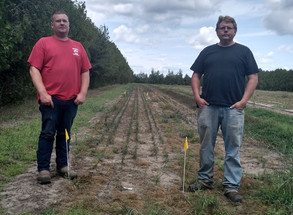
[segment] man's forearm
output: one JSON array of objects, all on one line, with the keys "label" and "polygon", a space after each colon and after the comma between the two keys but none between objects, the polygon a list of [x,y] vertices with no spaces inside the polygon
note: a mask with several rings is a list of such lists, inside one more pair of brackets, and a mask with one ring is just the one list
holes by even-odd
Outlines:
[{"label": "man's forearm", "polygon": [[198,74],[194,73],[192,76],[191,82],[193,94],[196,101],[199,97],[200,99],[200,79]]},{"label": "man's forearm", "polygon": [[85,97],[86,95],[88,90],[90,79],[89,75],[89,71],[87,71],[81,74],[81,84],[80,93],[84,95]]},{"label": "man's forearm", "polygon": [[36,67],[32,66],[30,68],[30,73],[32,80],[33,83],[40,97],[40,103],[44,105],[48,105],[52,107],[53,109],[54,105],[51,96],[52,95],[49,95],[44,85],[42,77],[40,72]]},{"label": "man's forearm", "polygon": [[248,77],[249,80],[248,81],[247,85],[245,89],[244,95],[243,95],[242,99],[246,104],[254,92],[258,83],[258,74],[256,73],[257,74],[253,74]]},{"label": "man's forearm", "polygon": [[46,94],[47,92],[43,82],[42,77],[40,72],[36,67],[32,66],[30,68],[30,75],[32,79],[32,81],[36,89],[39,94],[39,95]]}]

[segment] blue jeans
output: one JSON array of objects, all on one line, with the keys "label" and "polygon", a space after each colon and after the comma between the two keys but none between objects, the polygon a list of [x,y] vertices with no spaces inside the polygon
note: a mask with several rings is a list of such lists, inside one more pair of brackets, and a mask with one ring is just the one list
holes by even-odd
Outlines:
[{"label": "blue jeans", "polygon": [[209,184],[213,184],[214,166],[214,151],[218,130],[221,125],[222,132],[224,141],[225,149],[224,174],[225,179],[223,183],[224,192],[238,191],[238,190],[242,176],[242,168],[240,162],[240,153],[239,153],[242,141],[244,122],[244,110],[232,109],[228,107],[217,106],[209,105],[202,108],[198,109],[197,124],[198,122],[198,131],[200,138],[200,167],[198,171],[198,180]]},{"label": "blue jeans", "polygon": [[[52,99],[54,104],[54,108],[40,104],[39,109],[41,113],[42,117],[42,129],[39,138],[37,154],[38,171],[50,169],[50,161],[56,132],[57,132],[56,139],[56,163],[58,169],[63,167],[68,166],[67,159],[67,155],[65,135],[65,128],[66,128],[70,138],[70,132],[72,124],[77,112],[78,106],[74,104],[74,99],[67,101],[62,101],[58,100],[52,96]],[[70,140],[68,140],[68,152]]]}]

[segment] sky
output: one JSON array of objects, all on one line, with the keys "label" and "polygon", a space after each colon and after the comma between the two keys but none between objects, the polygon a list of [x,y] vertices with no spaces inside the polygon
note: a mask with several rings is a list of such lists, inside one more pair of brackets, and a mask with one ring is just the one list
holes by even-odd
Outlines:
[{"label": "sky", "polygon": [[104,25],[108,28],[110,40],[115,43],[118,48],[126,59],[129,65],[135,74],[143,73],[150,74],[152,70],[157,71],[165,75],[172,71],[176,74],[181,70],[183,74],[192,75],[190,68],[196,58],[204,47],[215,44],[219,41],[216,34],[215,29],[216,23],[220,15],[228,15],[233,17],[237,23],[238,29],[234,40],[239,43],[249,47],[253,53],[259,68],[270,71],[280,68],[289,70],[293,68],[293,0],[85,0],[87,15],[97,27]]}]

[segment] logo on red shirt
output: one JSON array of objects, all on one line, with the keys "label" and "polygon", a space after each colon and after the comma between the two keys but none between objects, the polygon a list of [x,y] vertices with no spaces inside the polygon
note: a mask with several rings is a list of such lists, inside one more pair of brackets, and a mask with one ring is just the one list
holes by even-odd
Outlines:
[{"label": "logo on red shirt", "polygon": [[73,55],[79,56],[79,52],[78,54],[79,50],[78,48],[72,48],[73,50]]}]

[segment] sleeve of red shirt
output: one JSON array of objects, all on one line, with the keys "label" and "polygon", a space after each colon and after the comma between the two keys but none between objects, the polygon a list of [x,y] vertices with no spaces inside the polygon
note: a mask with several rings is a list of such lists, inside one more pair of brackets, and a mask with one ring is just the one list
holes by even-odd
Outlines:
[{"label": "sleeve of red shirt", "polygon": [[81,70],[82,69],[81,71],[82,73],[87,71],[92,68],[92,67],[89,60],[86,52],[82,45],[81,44],[82,50],[82,66]]},{"label": "sleeve of red shirt", "polygon": [[42,37],[35,45],[33,48],[31,53],[27,62],[32,66],[33,66],[40,70],[41,71],[43,67],[44,53],[44,49],[42,39]]}]

